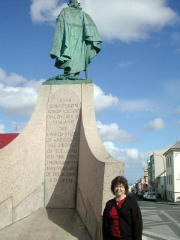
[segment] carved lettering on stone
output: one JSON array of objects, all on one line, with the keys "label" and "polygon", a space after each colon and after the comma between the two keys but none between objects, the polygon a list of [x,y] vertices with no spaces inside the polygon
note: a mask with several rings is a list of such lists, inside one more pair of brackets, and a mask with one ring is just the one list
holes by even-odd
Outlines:
[{"label": "carved lettering on stone", "polygon": [[77,179],[78,162],[79,146],[79,134],[80,108],[81,106],[79,98],[71,91],[66,91],[66,93],[62,92],[57,92],[50,97],[47,109],[47,117],[46,140],[46,154],[45,177],[45,201],[47,206],[57,208],[75,208],[75,198]]}]

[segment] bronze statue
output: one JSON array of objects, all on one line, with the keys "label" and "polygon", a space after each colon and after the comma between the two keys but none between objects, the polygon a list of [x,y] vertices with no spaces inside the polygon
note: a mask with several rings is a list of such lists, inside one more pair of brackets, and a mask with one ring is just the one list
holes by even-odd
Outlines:
[{"label": "bronze statue", "polygon": [[88,66],[91,62],[92,58],[96,56],[100,50],[100,46],[101,41],[95,24],[89,15],[83,11],[79,4],[77,0],[70,0],[68,6],[61,11],[57,18],[56,26],[52,48],[50,55],[53,58],[55,58],[55,66],[60,69],[64,69],[64,73],[63,77],[67,78],[73,74],[74,74],[75,78],[78,78],[81,71],[86,71],[86,79],[88,78],[87,73]]}]

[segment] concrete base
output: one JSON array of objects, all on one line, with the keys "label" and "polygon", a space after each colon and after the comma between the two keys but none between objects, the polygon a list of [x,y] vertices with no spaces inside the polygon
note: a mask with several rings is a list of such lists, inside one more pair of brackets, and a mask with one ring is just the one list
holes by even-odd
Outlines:
[{"label": "concrete base", "polygon": [[[115,176],[124,174],[124,164],[112,158],[106,151],[100,139],[97,129],[94,109],[93,96],[93,86],[91,83],[83,84],[61,85],[45,85],[41,86],[38,102],[30,121],[22,133],[10,144],[0,151],[0,229],[1,229],[26,217],[41,208],[68,209],[75,209],[91,236],[92,240],[99,240],[102,238],[101,231],[101,215],[106,201],[112,197],[110,189],[110,182]],[[13,234],[11,240],[16,239],[12,230],[8,230]],[[14,225],[19,227],[20,222]],[[60,239],[65,240],[66,238],[60,237]],[[13,225],[9,229],[14,229]],[[42,229],[41,226],[36,226]]]},{"label": "concrete base", "polygon": [[34,213],[30,216],[0,231],[0,239],[5,240],[89,240],[91,239],[88,233],[77,214],[76,214],[74,210],[67,210],[51,209],[47,211],[44,209],[40,209]]}]

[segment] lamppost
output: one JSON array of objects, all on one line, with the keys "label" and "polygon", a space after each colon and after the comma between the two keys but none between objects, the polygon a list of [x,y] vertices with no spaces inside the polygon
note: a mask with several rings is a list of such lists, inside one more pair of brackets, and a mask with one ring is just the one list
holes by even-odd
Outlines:
[{"label": "lamppost", "polygon": [[158,153],[153,152],[153,155],[156,156],[160,157],[163,161],[164,175],[164,199],[167,200],[166,189],[166,170],[165,163],[165,159],[162,155],[156,154]]}]

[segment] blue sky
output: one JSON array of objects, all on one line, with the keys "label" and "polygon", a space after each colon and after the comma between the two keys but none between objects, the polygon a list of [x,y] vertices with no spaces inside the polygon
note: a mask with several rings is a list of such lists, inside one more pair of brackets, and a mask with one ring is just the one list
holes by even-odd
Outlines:
[{"label": "blue sky", "polygon": [[[126,175],[131,182],[142,176],[148,158],[148,154],[152,151],[172,145],[180,138],[180,31],[180,1],[176,0],[118,0],[105,1],[101,0],[81,1],[82,8],[90,14],[96,23],[103,41],[102,50],[89,67],[89,76],[95,84],[95,100],[97,123],[102,140],[110,153],[118,159],[125,161],[126,165]],[[28,121],[36,102],[40,83],[48,78],[59,74],[59,70],[55,68],[53,60],[49,56],[55,25],[55,18],[62,7],[63,1],[53,0],[35,0],[31,1],[4,0],[0,2],[0,80],[0,132],[15,132],[17,126],[19,131]]]}]

